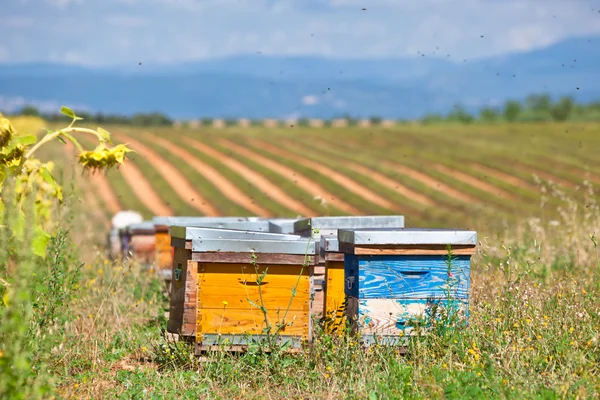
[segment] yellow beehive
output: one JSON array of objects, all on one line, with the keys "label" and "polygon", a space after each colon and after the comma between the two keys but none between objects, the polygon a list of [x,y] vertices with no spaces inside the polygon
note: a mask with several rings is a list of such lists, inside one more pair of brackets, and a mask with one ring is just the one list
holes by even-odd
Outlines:
[{"label": "yellow beehive", "polygon": [[[228,340],[231,349],[246,347],[249,338],[264,338],[264,330],[268,323],[275,331],[278,323],[292,323],[279,332],[280,340],[291,342],[297,348],[302,342],[311,340],[310,300],[312,267],[314,263],[314,242],[301,236],[251,231],[207,228],[171,227],[171,239],[175,249],[170,318],[168,330],[189,339],[195,336],[199,352],[218,345],[219,341]],[[266,270],[266,276],[261,277]]]}]

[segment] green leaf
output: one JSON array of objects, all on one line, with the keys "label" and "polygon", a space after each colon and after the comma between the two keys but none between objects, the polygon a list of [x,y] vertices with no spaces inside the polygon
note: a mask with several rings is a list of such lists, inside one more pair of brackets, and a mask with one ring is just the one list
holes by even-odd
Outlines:
[{"label": "green leaf", "polygon": [[[83,152],[84,150],[80,143],[70,134],[68,133],[63,132],[60,134],[64,136],[68,139],[75,145],[80,152]],[[59,137],[60,139],[60,136]]]},{"label": "green leaf", "polygon": [[13,145],[14,144],[20,144],[25,146],[29,145],[34,144],[36,143],[38,139],[35,135],[24,135],[22,136],[14,136],[11,141]]},{"label": "green leaf", "polygon": [[268,269],[264,269],[266,270],[257,278],[256,282],[259,286],[260,285],[267,275],[267,273]]},{"label": "green leaf", "polygon": [[97,131],[104,140],[110,144],[112,144],[111,138],[111,134],[107,131],[99,127],[98,126]]},{"label": "green leaf", "polygon": [[59,201],[63,202],[62,189],[57,183],[48,169],[42,166],[39,170],[42,176],[45,181],[53,186],[57,193],[57,198],[58,196]]},{"label": "green leaf", "polygon": [[62,106],[61,109],[61,113],[73,119],[77,118],[76,117],[75,113],[69,108],[65,106]]},{"label": "green leaf", "polygon": [[34,229],[31,247],[32,252],[36,255],[40,257],[45,258],[46,254],[46,250],[51,237],[48,233],[38,226],[37,225]]}]

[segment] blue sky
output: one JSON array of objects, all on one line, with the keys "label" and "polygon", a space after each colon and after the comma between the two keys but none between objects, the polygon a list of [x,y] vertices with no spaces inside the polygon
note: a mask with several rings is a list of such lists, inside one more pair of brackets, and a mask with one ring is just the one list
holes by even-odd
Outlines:
[{"label": "blue sky", "polygon": [[600,34],[600,2],[592,0],[335,0],[20,0],[0,0],[3,4],[0,22],[3,32],[0,42],[0,63],[31,62],[43,61],[96,66],[129,65],[141,61],[145,63],[173,63],[242,54],[303,55],[362,58],[418,56],[418,52],[430,53],[437,49],[438,54],[452,53],[454,59],[465,58],[473,59],[542,47],[570,37]]}]

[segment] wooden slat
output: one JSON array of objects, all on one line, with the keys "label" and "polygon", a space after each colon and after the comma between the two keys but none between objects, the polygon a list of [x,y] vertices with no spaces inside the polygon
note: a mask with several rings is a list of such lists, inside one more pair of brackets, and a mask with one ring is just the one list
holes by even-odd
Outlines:
[{"label": "wooden slat", "polygon": [[[251,264],[252,260],[251,253],[210,252],[196,252],[192,254],[192,260],[205,263],[222,263],[247,264]],[[305,259],[304,255],[283,254],[257,253],[258,258],[256,261],[258,265],[265,264],[300,265],[304,263]],[[314,264],[314,256],[305,257],[310,265]]]},{"label": "wooden slat", "polygon": [[[410,334],[413,328],[409,323],[409,320],[419,317],[424,317],[428,311],[432,309],[433,303],[426,299],[421,298],[393,299],[373,299],[363,300],[355,298],[350,298],[348,305],[348,315],[355,319],[355,330],[363,335],[382,335],[397,336],[405,334]],[[468,300],[463,300],[459,301],[452,299],[452,306],[458,314],[459,318],[464,318],[468,312]],[[448,304],[448,300],[439,300],[436,303],[444,307]]]},{"label": "wooden slat", "polygon": [[172,248],[170,244],[170,237],[168,232],[158,231],[155,234],[155,247],[156,259],[157,265],[159,270],[168,270],[172,268],[173,257],[172,256]]},{"label": "wooden slat", "polygon": [[169,320],[167,326],[167,332],[174,333],[180,334],[182,328],[186,286],[187,270],[197,264],[189,262],[191,255],[191,251],[180,248],[175,248],[174,251],[173,265],[174,269],[178,267],[182,270],[180,280],[175,280],[175,274],[173,274],[171,285]]},{"label": "wooden slat", "polygon": [[340,308],[343,306],[345,300],[344,283],[344,263],[337,261],[328,261],[326,264],[326,273],[325,277],[326,281],[324,292],[325,299],[324,303],[323,314],[326,317],[331,318],[336,317],[328,324],[326,324],[326,331],[331,332],[334,327],[342,328],[345,318],[344,310]]},{"label": "wooden slat", "polygon": [[[227,264],[201,263],[198,267],[197,294],[197,340],[201,342],[203,334],[261,334],[264,327],[264,315],[260,309],[250,303],[265,307],[269,320],[273,324],[283,321],[284,314],[291,300],[286,322],[293,322],[293,326],[285,329],[286,335],[300,335],[306,338],[310,338],[310,307],[309,302],[310,286],[310,269],[299,266],[282,265],[254,266],[246,264]],[[267,268],[267,274],[259,286],[257,280]],[[296,296],[292,296],[292,289],[297,283]]]},{"label": "wooden slat", "polygon": [[[449,253],[445,245],[417,245],[377,246],[358,246],[340,241],[339,248],[342,253],[361,255],[446,255]],[[452,245],[451,250],[454,255],[472,255],[476,254],[476,246],[470,245]]]},{"label": "wooden slat", "polygon": [[344,253],[325,253],[325,259],[326,261],[339,262],[339,261],[343,262],[344,260]]}]

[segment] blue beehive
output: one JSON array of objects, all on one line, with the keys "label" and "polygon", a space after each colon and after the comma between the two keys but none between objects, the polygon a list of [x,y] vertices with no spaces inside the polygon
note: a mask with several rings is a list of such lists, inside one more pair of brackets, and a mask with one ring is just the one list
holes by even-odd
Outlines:
[{"label": "blue beehive", "polygon": [[344,253],[344,263],[345,293],[347,297],[347,315],[352,324],[352,331],[361,335],[366,345],[376,340],[385,343],[402,343],[405,337],[413,334],[416,326],[428,327],[434,319],[443,324],[468,320],[470,281],[470,262],[477,243],[477,235],[474,231],[439,229],[374,229],[338,230],[339,249]]}]

